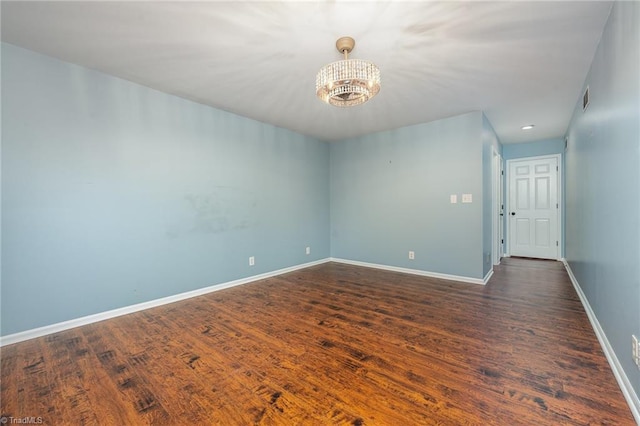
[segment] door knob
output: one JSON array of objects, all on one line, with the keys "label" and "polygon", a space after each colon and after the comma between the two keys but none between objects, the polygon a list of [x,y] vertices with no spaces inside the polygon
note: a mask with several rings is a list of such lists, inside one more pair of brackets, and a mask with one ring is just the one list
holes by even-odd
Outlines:
[{"label": "door knob", "polygon": [[511,215],[514,216],[517,214],[515,212],[511,212]]}]

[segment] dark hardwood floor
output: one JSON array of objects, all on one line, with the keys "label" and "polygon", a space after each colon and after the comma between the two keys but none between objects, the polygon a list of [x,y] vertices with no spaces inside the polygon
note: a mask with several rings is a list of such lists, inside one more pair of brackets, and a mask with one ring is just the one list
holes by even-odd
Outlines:
[{"label": "dark hardwood floor", "polygon": [[1,351],[1,415],[9,418],[40,417],[46,425],[132,425],[155,424],[184,425],[218,424],[225,425],[326,425],[631,425],[635,424],[580,302],[561,263],[504,258],[487,287],[330,263],[5,347]]}]

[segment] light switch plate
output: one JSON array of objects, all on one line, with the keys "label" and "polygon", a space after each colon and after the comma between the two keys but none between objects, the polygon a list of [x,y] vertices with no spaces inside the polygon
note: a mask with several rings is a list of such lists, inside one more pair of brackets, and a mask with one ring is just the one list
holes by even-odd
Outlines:
[{"label": "light switch plate", "polygon": [[451,196],[450,194],[450,203],[453,204],[457,203],[457,196],[456,194],[452,194]]},{"label": "light switch plate", "polygon": [[472,203],[472,194],[462,194],[462,203]]}]

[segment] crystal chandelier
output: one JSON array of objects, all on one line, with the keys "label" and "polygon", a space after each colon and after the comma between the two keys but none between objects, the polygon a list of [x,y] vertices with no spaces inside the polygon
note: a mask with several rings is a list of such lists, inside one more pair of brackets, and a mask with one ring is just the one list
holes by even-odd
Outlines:
[{"label": "crystal chandelier", "polygon": [[380,89],[380,71],[376,65],[368,61],[357,59],[348,59],[348,54],[352,51],[356,41],[350,37],[341,37],[336,42],[336,47],[339,52],[344,54],[344,60],[331,63],[321,68],[316,77],[316,95],[323,101],[335,106],[344,107],[354,106],[366,102],[377,94]]}]

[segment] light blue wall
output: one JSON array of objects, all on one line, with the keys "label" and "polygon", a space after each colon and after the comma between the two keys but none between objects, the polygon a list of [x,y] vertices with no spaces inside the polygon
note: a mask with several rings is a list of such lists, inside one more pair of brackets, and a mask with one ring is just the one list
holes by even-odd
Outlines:
[{"label": "light blue wall", "polygon": [[491,258],[493,239],[492,217],[493,211],[492,205],[493,199],[493,155],[494,151],[501,155],[502,146],[491,124],[483,113],[482,115],[482,150],[483,184],[483,274],[485,277],[492,267]]},{"label": "light blue wall", "polygon": [[563,154],[565,144],[563,138],[555,138],[557,139],[541,140],[527,143],[509,144],[503,145],[503,160],[507,160],[526,157],[542,156],[546,155]]},{"label": "light blue wall", "polygon": [[568,149],[566,155],[566,206],[567,212],[566,257],[595,314],[636,392],[640,395],[640,372],[631,360],[631,334],[640,335],[640,71],[640,2],[614,2],[614,5],[585,83],[590,89],[590,104],[583,114],[580,98],[568,132]]},{"label": "light blue wall", "polygon": [[[2,48],[2,276],[1,335],[5,335],[327,257],[329,253],[329,144],[172,96],[3,43]],[[248,267],[248,256],[256,256],[256,266]],[[312,255],[304,255],[305,246],[311,246]]]},{"label": "light blue wall", "polygon": [[[483,181],[482,138],[483,122],[482,113],[474,112],[455,117],[343,141],[331,145],[331,251],[333,257],[475,278],[483,278]],[[470,193],[474,196],[472,204],[462,204],[460,198],[463,193]],[[450,204],[450,194],[458,195],[458,204]],[[416,260],[408,260],[409,250],[415,251]]]}]

